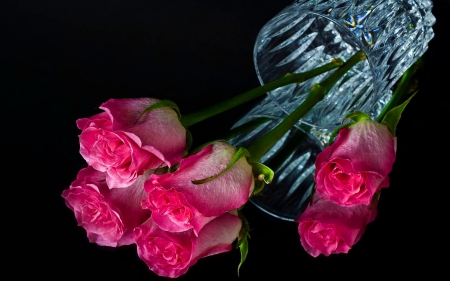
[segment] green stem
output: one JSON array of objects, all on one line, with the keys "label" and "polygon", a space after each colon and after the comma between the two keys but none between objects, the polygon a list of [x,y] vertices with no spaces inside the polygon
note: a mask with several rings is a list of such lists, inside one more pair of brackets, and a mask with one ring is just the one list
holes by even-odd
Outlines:
[{"label": "green stem", "polygon": [[199,122],[235,107],[268,92],[283,86],[294,83],[299,84],[311,78],[319,75],[343,65],[343,60],[336,58],[329,63],[312,70],[306,72],[294,74],[288,74],[283,77],[234,97],[214,105],[210,107],[191,114],[183,115],[181,119],[183,126],[187,128]]},{"label": "green stem", "polygon": [[390,100],[376,119],[377,122],[381,122],[388,111],[389,112],[393,108],[398,105],[403,98],[409,91],[411,87],[411,82],[412,78],[416,72],[421,66],[422,62],[422,58],[419,58],[412,66],[408,68],[402,76],[400,81],[399,81],[395,90]]},{"label": "green stem", "polygon": [[300,105],[280,123],[272,130],[249,145],[246,149],[251,153],[250,161],[258,162],[263,155],[287,132],[307,113],[319,102],[321,101],[339,79],[352,67],[362,60],[366,59],[365,55],[362,51],[358,51],[333,73],[326,79],[322,82],[314,85],[306,98],[301,105]]}]

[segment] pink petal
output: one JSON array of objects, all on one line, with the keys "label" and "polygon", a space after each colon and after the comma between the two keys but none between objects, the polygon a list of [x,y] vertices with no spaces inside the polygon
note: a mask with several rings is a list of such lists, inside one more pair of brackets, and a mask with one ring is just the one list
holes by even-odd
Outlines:
[{"label": "pink petal", "polygon": [[143,208],[150,209],[152,212],[151,218],[162,230],[173,232],[180,232],[192,229],[197,236],[202,227],[216,217],[206,217],[188,203],[184,195],[172,188],[172,189],[167,190],[161,187],[157,182],[151,179],[145,182],[144,188],[148,195],[141,203]]},{"label": "pink petal", "polygon": [[137,248],[139,258],[144,261],[149,268],[151,270],[160,276],[175,278],[187,272],[191,261],[193,240],[196,238],[192,231],[179,232],[177,233],[163,231],[150,219],[134,229],[134,237]]},{"label": "pink petal", "polygon": [[91,167],[87,167],[82,169],[78,172],[76,180],[72,182],[71,187],[80,186],[78,185],[87,184],[92,184],[95,186],[96,190],[100,192],[98,188],[105,190],[109,187],[106,186],[105,179],[105,173],[97,171]]},{"label": "pink petal", "polygon": [[198,259],[208,256],[224,252],[230,251],[232,243],[237,239],[242,226],[242,222],[238,216],[228,213],[226,213],[221,216],[211,221],[203,228],[194,244],[192,258],[190,265],[191,266],[196,263]]},{"label": "pink petal", "polygon": [[[379,173],[384,177],[388,175],[391,171],[395,160],[396,142],[396,138],[391,136],[387,127],[377,122],[370,120],[365,120],[356,124],[351,127],[340,130],[336,141],[332,144],[332,148],[327,150],[327,155],[328,159],[338,158],[351,159],[354,169],[360,171],[370,171]],[[323,161],[321,156],[320,161]]]},{"label": "pink petal", "polygon": [[[79,225],[86,229],[89,241],[104,246],[117,247],[115,246],[128,245],[134,243],[130,231],[135,227],[139,225],[150,217],[151,211],[140,208],[140,202],[146,195],[143,186],[144,182],[150,175],[152,171],[148,171],[143,175],[137,178],[134,184],[125,189],[110,189],[107,185],[105,179],[107,173],[99,172],[90,166],[83,169],[78,173],[77,178],[71,185],[68,190],[63,191],[62,196],[66,201],[66,205],[74,212]],[[83,212],[83,206],[89,201],[92,206],[90,210],[97,212],[98,215],[93,216]],[[103,216],[103,219],[99,220],[99,216]]]},{"label": "pink petal", "polygon": [[247,162],[245,158],[241,158],[234,166],[223,174],[216,178],[203,184],[196,185],[191,182],[194,180],[204,179],[217,174],[224,170],[230,162],[237,149],[225,142],[217,142],[212,145],[207,146],[198,153],[183,159],[180,163],[180,168],[173,173],[161,175],[153,175],[152,179],[156,180],[161,186],[167,189],[174,188],[178,191],[183,193],[189,203],[205,216],[209,217],[214,216],[218,216],[228,211],[238,208],[248,201],[248,198],[254,186],[254,181],[251,167]]},{"label": "pink petal", "polygon": [[150,211],[141,208],[141,202],[147,195],[144,189],[144,185],[145,181],[149,178],[153,171],[148,169],[144,174],[138,177],[137,178],[134,183],[126,188],[104,190],[103,193],[106,199],[110,204],[114,206],[120,211],[120,215],[126,229],[132,229],[145,221],[150,217],[151,213]]},{"label": "pink petal", "polygon": [[103,112],[98,114],[97,114],[88,118],[82,118],[77,120],[76,122],[77,126],[80,130],[84,130],[88,128],[89,127],[94,127],[100,129],[108,130],[112,130],[112,123],[107,113]]},{"label": "pink petal", "polygon": [[[340,245],[337,249],[337,251],[348,251],[347,247],[351,247],[359,240],[365,229],[367,224],[375,218],[376,214],[376,205],[373,210],[370,205],[359,205],[351,207],[344,207],[327,200],[320,199],[316,192],[313,199],[313,204],[307,207],[303,214],[295,221],[299,223],[299,232],[301,237],[305,235],[308,231],[307,228],[311,225],[304,222],[313,221],[328,225],[334,225],[339,229],[340,237],[346,245]],[[307,244],[306,238],[301,238],[302,244]],[[306,247],[313,247],[309,243]],[[312,251],[316,255],[316,251]]]},{"label": "pink petal", "polygon": [[89,241],[104,246],[109,246],[113,247],[117,246],[117,241],[123,236],[123,223],[115,207],[110,205],[99,191],[102,187],[99,188],[93,184],[84,183],[78,186],[72,186],[61,194],[65,201],[66,205],[73,211],[79,226],[83,227],[86,230]]},{"label": "pink petal", "polygon": [[[332,201],[343,206],[352,206],[360,204],[370,204],[374,194],[384,187],[388,187],[389,183],[386,178],[377,173],[368,171],[367,173],[363,171],[359,172],[354,169],[350,160],[339,158],[335,158],[326,163],[322,163],[321,168],[316,171],[316,190],[318,195],[324,199]],[[344,181],[337,178],[335,173],[346,175],[348,179],[357,179],[349,185]],[[351,185],[355,189],[348,189]]]},{"label": "pink petal", "polygon": [[161,160],[165,162],[168,166],[172,166],[180,161],[184,153],[186,145],[186,131],[179,121],[175,111],[168,108],[163,108],[147,112],[142,116],[136,124],[135,123],[144,109],[158,101],[157,99],[145,98],[139,98],[135,99],[111,99],[104,103],[100,106],[111,118],[114,130],[119,130],[133,133],[138,136],[142,140],[143,146],[151,146],[162,153],[165,157]]},{"label": "pink petal", "polygon": [[318,174],[321,170],[323,166],[327,164],[330,158],[329,157],[329,156],[332,151],[332,146],[327,146],[322,152],[317,155],[315,162],[315,168],[316,166],[315,172],[315,176],[317,179]]}]

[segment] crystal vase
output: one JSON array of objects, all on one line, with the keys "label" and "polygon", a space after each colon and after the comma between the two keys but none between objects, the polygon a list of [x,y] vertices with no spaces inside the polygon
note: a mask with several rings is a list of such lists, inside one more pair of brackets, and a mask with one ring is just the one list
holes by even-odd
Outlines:
[{"label": "crystal vase", "polygon": [[[366,55],[367,59],[358,63],[339,80],[322,101],[317,104],[260,160],[276,171],[274,182],[265,187],[259,196],[253,197],[250,201],[263,211],[279,219],[293,221],[300,215],[306,206],[308,196],[314,184],[315,158],[327,142],[332,131],[341,124],[343,118],[347,113],[357,110],[362,111],[375,119],[392,96],[392,88],[401,76],[427,49],[428,43],[434,36],[432,28],[435,19],[431,12],[432,4],[431,0],[298,0],[280,12],[263,27],[257,37],[253,54],[256,73],[262,85],[290,73],[298,73],[310,70],[329,62],[334,58],[347,59],[357,51],[362,50]],[[235,145],[244,146],[259,138],[277,124],[304,101],[312,85],[320,82],[334,71],[330,71],[297,85],[291,84],[268,93],[267,97],[233,126],[236,127],[256,118],[267,117],[272,121],[265,123],[252,132],[235,137],[231,142]]]}]

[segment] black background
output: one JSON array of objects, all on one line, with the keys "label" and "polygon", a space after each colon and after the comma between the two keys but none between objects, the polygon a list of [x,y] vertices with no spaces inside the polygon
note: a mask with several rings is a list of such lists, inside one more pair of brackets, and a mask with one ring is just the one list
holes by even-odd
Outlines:
[{"label": "black background", "polygon": [[[257,34],[264,24],[293,0],[244,0],[210,1],[203,0],[139,1],[108,0],[73,1],[65,0],[25,1],[1,1],[0,8],[0,69],[2,150],[2,232],[7,235],[3,240],[2,255],[7,257],[6,268],[16,277],[55,277],[59,280],[73,277],[87,279],[166,280],[151,272],[137,256],[134,246],[111,249],[89,244],[84,230],[77,226],[73,214],[65,205],[60,193],[74,180],[78,170],[86,165],[79,153],[78,133],[74,120],[98,113],[98,105],[111,98],[151,97],[174,100],[184,113],[190,113],[258,86],[252,58],[253,47]],[[391,174],[391,186],[382,192],[377,220],[370,224],[361,240],[346,254],[312,258],[300,246],[296,225],[273,220],[258,212],[250,205],[245,207],[244,212],[252,228],[249,253],[238,278],[236,272],[240,257],[238,250],[202,259],[179,280],[259,280],[265,277],[280,280],[300,280],[307,277],[343,277],[354,279],[395,273],[405,275],[420,272],[433,275],[442,270],[439,261],[447,258],[448,240],[445,228],[448,213],[444,196],[448,186],[447,114],[449,105],[448,68],[450,64],[447,39],[449,26],[446,13],[450,8],[448,0],[435,0],[433,12],[437,20],[433,28],[435,33],[425,57],[425,68],[418,73],[420,90],[407,107],[397,129],[398,144],[397,159]],[[253,101],[192,127],[195,143],[200,144],[214,139],[225,131],[257,102]]]}]

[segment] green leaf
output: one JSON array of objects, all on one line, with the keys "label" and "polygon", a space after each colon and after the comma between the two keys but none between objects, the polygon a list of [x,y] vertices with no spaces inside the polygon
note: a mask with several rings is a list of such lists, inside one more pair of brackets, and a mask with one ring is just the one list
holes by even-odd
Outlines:
[{"label": "green leaf", "polygon": [[246,237],[242,239],[239,245],[239,247],[241,255],[241,260],[238,266],[237,273],[239,277],[239,271],[242,265],[246,259],[246,258],[248,254],[248,241],[247,237]]},{"label": "green leaf", "polygon": [[140,114],[138,118],[135,122],[134,124],[136,124],[141,117],[147,112],[153,110],[163,108],[170,108],[174,109],[177,114],[179,120],[181,119],[181,115],[178,107],[173,101],[167,100],[161,100],[144,109],[142,113]]},{"label": "green leaf", "polygon": [[400,101],[404,100],[405,96],[410,94],[416,90],[417,86],[417,80],[412,78],[414,78],[416,72],[420,69],[424,67],[425,61],[424,57],[420,57],[417,61],[412,64],[403,74],[400,80],[396,83],[396,87],[394,92],[391,98],[382,110],[378,117],[376,119],[377,122],[381,122],[385,116],[387,112],[388,112],[394,107],[398,105]]},{"label": "green leaf", "polygon": [[267,184],[271,183],[273,179],[274,175],[274,171],[270,168],[263,164],[258,162],[249,162],[249,163],[252,167],[252,171],[256,179],[260,181],[264,181]]},{"label": "green leaf", "polygon": [[239,263],[237,271],[238,277],[239,275],[239,271],[246,258],[248,254],[248,240],[250,237],[249,233],[250,231],[249,223],[248,222],[242,213],[242,212],[238,211],[238,215],[239,217],[242,221],[242,226],[239,235],[237,244],[237,248],[239,248],[240,249],[241,257],[240,263]]},{"label": "green leaf", "polygon": [[417,92],[416,92],[410,96],[407,100],[400,105],[391,109],[390,111],[386,113],[386,114],[381,122],[381,124],[383,124],[387,126],[393,137],[394,136],[395,136],[396,127],[401,117],[401,115],[403,111],[412,98],[414,97]]},{"label": "green leaf", "polygon": [[212,180],[218,177],[230,169],[240,158],[245,157],[250,157],[248,150],[242,147],[240,147],[235,154],[228,165],[224,170],[217,174],[207,178],[199,180],[193,180],[192,183],[195,184],[202,184]]}]

